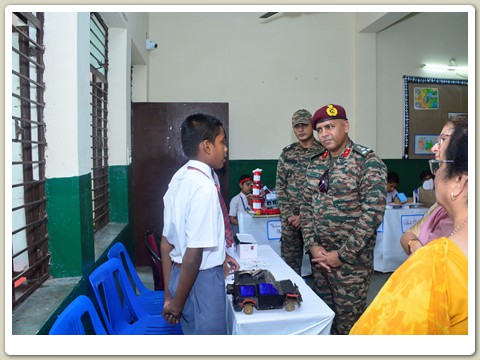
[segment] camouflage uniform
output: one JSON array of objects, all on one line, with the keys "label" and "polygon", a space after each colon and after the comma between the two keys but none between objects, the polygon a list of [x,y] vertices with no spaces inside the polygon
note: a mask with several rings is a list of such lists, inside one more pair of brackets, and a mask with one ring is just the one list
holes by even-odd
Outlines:
[{"label": "camouflage uniform", "polygon": [[288,222],[288,217],[300,214],[300,206],[303,200],[303,195],[302,193],[305,188],[305,175],[311,156],[324,152],[324,149],[316,139],[310,148],[302,148],[298,141],[284,148],[278,160],[276,179],[276,192],[277,200],[281,213],[282,230],[281,241],[281,253],[286,263],[300,275],[303,256],[303,249],[304,245],[301,230],[293,227]]},{"label": "camouflage uniform", "polygon": [[[312,158],[306,177],[307,186],[304,192],[304,202],[301,208],[301,215],[304,220],[302,229],[305,245],[305,252],[309,252],[310,248],[315,245],[323,246],[328,251],[338,250],[339,259],[343,263],[340,267],[332,268],[330,273],[322,269],[312,266],[315,283],[314,290],[336,313],[332,327],[332,334],[348,334],[351,328],[366,308],[366,299],[370,278],[373,272],[373,251],[376,239],[376,232],[383,219],[386,201],[386,183],[387,173],[385,163],[369,149],[349,141],[349,148],[333,162],[328,151]],[[320,178],[329,167],[329,187],[327,193],[320,193],[319,188]]]}]

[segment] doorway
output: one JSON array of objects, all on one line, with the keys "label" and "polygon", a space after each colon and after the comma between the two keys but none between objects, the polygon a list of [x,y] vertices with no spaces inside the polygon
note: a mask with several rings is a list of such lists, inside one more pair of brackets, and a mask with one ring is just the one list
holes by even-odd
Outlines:
[{"label": "doorway", "polygon": [[[181,124],[187,116],[197,113],[204,113],[215,116],[222,121],[228,139],[228,103],[132,103],[132,190],[135,266],[150,266],[150,258],[144,243],[144,232],[148,229],[155,230],[160,236],[163,228],[163,198],[171,178],[178,169],[188,161],[181,148],[180,131]],[[229,170],[228,157],[224,168],[216,171],[219,177],[223,197],[228,200]]]}]

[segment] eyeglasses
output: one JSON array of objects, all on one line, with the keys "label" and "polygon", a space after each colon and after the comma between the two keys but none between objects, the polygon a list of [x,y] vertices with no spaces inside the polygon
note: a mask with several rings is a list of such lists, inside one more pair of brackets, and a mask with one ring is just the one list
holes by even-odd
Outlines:
[{"label": "eyeglasses", "polygon": [[451,136],[451,134],[440,134],[437,138],[437,143],[440,147],[446,139],[447,138]]},{"label": "eyeglasses", "polygon": [[328,178],[329,169],[327,169],[324,174],[320,177],[320,181],[318,187],[320,192],[323,193],[327,193],[329,188],[329,176]]},{"label": "eyeglasses", "polygon": [[439,160],[431,159],[433,160],[429,160],[429,164],[430,170],[434,176],[442,163],[452,163],[455,161],[451,160]]}]

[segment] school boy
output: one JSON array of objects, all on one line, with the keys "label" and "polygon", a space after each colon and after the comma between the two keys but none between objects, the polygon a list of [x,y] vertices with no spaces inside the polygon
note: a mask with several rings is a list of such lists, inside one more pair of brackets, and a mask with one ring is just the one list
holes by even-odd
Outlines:
[{"label": "school boy", "polygon": [[253,182],[252,176],[246,174],[242,174],[239,179],[239,186],[241,191],[235,196],[234,196],[230,202],[230,209],[229,214],[232,225],[237,231],[233,233],[238,232],[238,224],[239,226],[238,217],[238,211],[245,211],[250,208],[248,196],[252,194]]},{"label": "school boy", "polygon": [[205,114],[196,114],[187,117],[181,126],[181,140],[183,152],[189,160],[172,178],[164,198],[164,224],[161,247],[163,272],[166,290],[163,316],[170,323],[174,324],[180,322],[184,334],[227,334],[226,317],[226,296],[223,265],[225,261],[234,270],[238,270],[239,266],[235,259],[226,254],[225,228],[224,217],[217,189],[218,179],[212,170],[223,168],[228,149],[224,129],[219,119]]}]

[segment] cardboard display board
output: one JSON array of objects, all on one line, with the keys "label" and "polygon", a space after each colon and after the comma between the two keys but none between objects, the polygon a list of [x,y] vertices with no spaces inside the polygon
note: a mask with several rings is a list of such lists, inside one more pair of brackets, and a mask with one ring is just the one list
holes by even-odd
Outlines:
[{"label": "cardboard display board", "polygon": [[404,76],[404,107],[405,111],[404,124],[404,159],[428,159],[432,158],[431,148],[435,145],[437,137],[447,120],[459,114],[465,114],[468,110],[468,80],[463,80],[441,79]]}]

